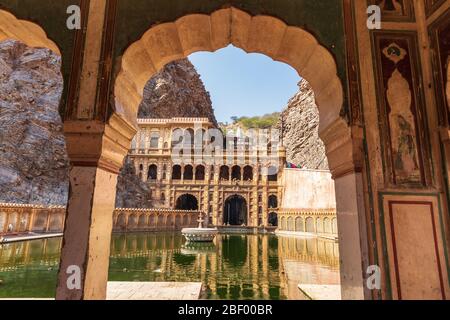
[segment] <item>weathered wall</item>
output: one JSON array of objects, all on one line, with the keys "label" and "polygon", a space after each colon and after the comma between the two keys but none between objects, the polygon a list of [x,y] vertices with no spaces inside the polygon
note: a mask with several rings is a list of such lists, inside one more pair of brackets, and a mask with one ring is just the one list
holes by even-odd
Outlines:
[{"label": "weathered wall", "polygon": [[283,192],[282,209],[336,209],[335,187],[334,182],[331,177],[331,173],[328,171],[301,170],[295,169],[285,169],[283,177],[283,182],[284,188]]}]

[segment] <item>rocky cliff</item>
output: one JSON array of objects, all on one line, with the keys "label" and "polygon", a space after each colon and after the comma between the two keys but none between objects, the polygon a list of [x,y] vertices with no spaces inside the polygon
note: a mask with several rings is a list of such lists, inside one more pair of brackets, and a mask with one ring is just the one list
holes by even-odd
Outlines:
[{"label": "rocky cliff", "polygon": [[289,101],[287,106],[281,114],[280,120],[275,127],[280,130],[287,153],[287,161],[308,169],[328,169],[328,164],[325,151],[325,147],[318,134],[319,124],[319,113],[315,101],[314,93],[307,81],[303,80],[299,82],[299,92],[293,97]]},{"label": "rocky cliff", "polygon": [[152,208],[153,204],[151,198],[151,193],[150,189],[146,183],[142,182],[140,178],[137,176],[134,164],[127,158],[118,178],[116,200],[116,208]]},{"label": "rocky cliff", "polygon": [[[0,42],[0,202],[24,203],[50,205],[66,205],[69,185],[68,181],[69,164],[67,156],[61,120],[58,112],[58,108],[63,86],[63,80],[60,73],[61,61],[59,57],[47,49],[30,48],[17,41]],[[193,65],[186,59],[171,63],[148,82],[139,114],[142,117],[156,118],[183,117],[207,117],[216,124],[210,97]],[[138,207],[149,208],[153,206],[148,186],[137,177],[133,164],[127,159],[118,179],[116,207]]]},{"label": "rocky cliff", "polygon": [[58,112],[58,108],[63,86],[63,81],[60,71],[61,61],[59,57],[49,50],[30,48],[17,41],[5,41],[0,43],[0,202],[8,202],[30,204],[59,205],[66,203],[68,191],[68,171],[69,165],[67,157],[61,119]]},{"label": "rocky cliff", "polygon": [[217,124],[209,93],[207,92],[201,79],[195,68],[188,59],[183,59],[168,64],[149,81],[144,90],[144,98],[139,110],[139,117],[144,118],[161,118],[184,117],[204,117],[209,118],[217,127]]}]

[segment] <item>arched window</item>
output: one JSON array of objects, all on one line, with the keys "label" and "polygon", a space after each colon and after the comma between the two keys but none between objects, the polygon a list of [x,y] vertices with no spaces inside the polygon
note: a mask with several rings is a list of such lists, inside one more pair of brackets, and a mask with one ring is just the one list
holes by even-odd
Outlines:
[{"label": "arched window", "polygon": [[338,219],[334,218],[332,220],[332,233],[334,234],[338,234],[338,229],[337,220]]},{"label": "arched window", "polygon": [[306,218],[306,232],[310,233],[314,233],[315,232],[314,219],[310,217]]},{"label": "arched window", "polygon": [[296,218],[295,227],[295,231],[299,232],[303,232],[305,231],[304,228],[303,218],[302,217],[298,217]]},{"label": "arched window", "polygon": [[202,165],[200,165],[196,167],[196,171],[195,174],[196,180],[200,181],[204,181],[205,179],[205,167]]},{"label": "arched window", "polygon": [[223,180],[228,181],[230,178],[229,167],[227,166],[222,166],[220,169],[220,180]]},{"label": "arched window", "polygon": [[204,129],[198,129],[195,133],[195,147],[199,149],[203,149],[202,148],[204,144],[204,140],[206,135],[206,130]]},{"label": "arched window", "polygon": [[195,134],[193,129],[191,128],[189,128],[184,131],[184,141],[183,139],[184,147],[187,148],[193,148],[195,143]]},{"label": "arched window", "polygon": [[161,201],[165,201],[166,200],[165,193],[161,193]]},{"label": "arched window", "polygon": [[324,233],[331,234],[332,232],[332,230],[331,219],[327,218],[325,218],[324,221]]},{"label": "arched window", "polygon": [[285,217],[281,217],[280,222],[281,222],[280,226],[281,224],[281,230],[283,231],[287,231],[286,220],[286,218]]},{"label": "arched window", "polygon": [[244,141],[244,145],[245,151],[249,151],[250,150],[251,140],[250,142],[250,137],[246,136]]},{"label": "arched window", "polygon": [[273,212],[270,212],[268,218],[268,222],[270,226],[278,226],[278,217],[277,213]]},{"label": "arched window", "polygon": [[171,137],[172,148],[176,147],[177,146],[183,142],[183,130],[179,128],[172,130],[172,139]]},{"label": "arched window", "polygon": [[319,233],[323,233],[324,231],[323,224],[323,220],[321,218],[317,218],[316,223],[316,232]]},{"label": "arched window", "polygon": [[241,179],[241,167],[237,166],[233,166],[232,169],[232,180],[236,180],[240,181]]},{"label": "arched window", "polygon": [[274,166],[270,166],[268,169],[268,181],[273,182],[279,181],[278,180],[278,168]]},{"label": "arched window", "polygon": [[148,175],[148,180],[152,181],[153,180],[157,180],[158,169],[156,165],[154,164],[149,166]]},{"label": "arched window", "polygon": [[268,201],[269,208],[278,208],[278,200],[277,196],[273,195],[270,195]]},{"label": "arched window", "polygon": [[187,165],[186,167],[185,165],[184,172],[184,180],[193,180],[193,167],[191,165]]},{"label": "arched window", "polygon": [[244,181],[252,181],[253,179],[253,168],[250,166],[245,166],[244,169],[243,177]]},{"label": "arched window", "polygon": [[288,220],[287,224],[288,230],[289,231],[295,231],[294,220],[294,218],[293,217],[289,217]]},{"label": "arched window", "polygon": [[182,176],[182,169],[180,165],[174,165],[172,169],[172,180],[181,180]]},{"label": "arched window", "polygon": [[158,149],[159,147],[159,142],[160,136],[159,132],[152,132],[151,135],[150,144],[150,148],[153,149]]}]

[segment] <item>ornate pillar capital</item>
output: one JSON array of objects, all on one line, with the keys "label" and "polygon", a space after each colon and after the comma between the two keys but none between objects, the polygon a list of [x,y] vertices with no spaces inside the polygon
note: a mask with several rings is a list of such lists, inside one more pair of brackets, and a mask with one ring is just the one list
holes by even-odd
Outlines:
[{"label": "ornate pillar capital", "polygon": [[64,131],[67,143],[67,151],[71,162],[73,166],[84,167],[97,167],[113,173],[118,173],[123,165],[123,160],[130,148],[132,139],[136,133],[136,129],[121,117],[114,113],[106,124],[99,121],[66,121],[64,124]]}]

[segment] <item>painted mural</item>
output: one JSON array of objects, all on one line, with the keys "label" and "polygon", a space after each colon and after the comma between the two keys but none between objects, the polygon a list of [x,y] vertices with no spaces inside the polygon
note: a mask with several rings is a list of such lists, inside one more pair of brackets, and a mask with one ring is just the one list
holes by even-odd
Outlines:
[{"label": "painted mural", "polygon": [[423,167],[421,151],[421,138],[419,134],[422,130],[420,124],[420,110],[418,105],[416,89],[418,81],[416,77],[416,73],[412,64],[410,40],[401,38],[385,36],[378,34],[375,38],[375,42],[378,46],[379,53],[378,70],[380,78],[381,87],[379,96],[384,98],[381,104],[384,108],[380,111],[382,125],[381,130],[387,152],[385,152],[385,164],[391,168],[390,180],[393,185],[424,185]]},{"label": "painted mural", "polygon": [[404,19],[410,20],[414,20],[414,17],[412,0],[372,0],[372,4],[380,6],[382,12],[383,20],[387,21],[406,20]]},{"label": "painted mural", "polygon": [[435,12],[445,1],[446,0],[425,0],[425,5],[427,16],[428,16]]}]

